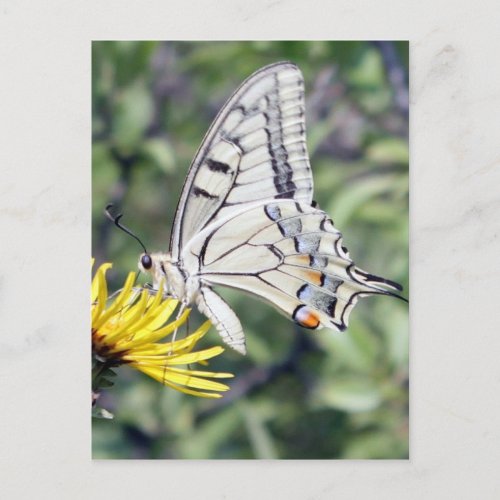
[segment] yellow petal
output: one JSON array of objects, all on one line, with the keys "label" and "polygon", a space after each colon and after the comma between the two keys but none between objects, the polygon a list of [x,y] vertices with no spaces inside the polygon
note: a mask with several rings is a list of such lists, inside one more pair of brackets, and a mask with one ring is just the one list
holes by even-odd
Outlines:
[{"label": "yellow petal", "polygon": [[177,368],[169,367],[169,372],[182,373],[189,373],[195,376],[214,378],[234,378],[234,374],[230,373],[220,372],[210,372],[201,370],[181,369]]},{"label": "yellow petal", "polygon": [[[148,329],[144,329],[141,331],[136,332],[136,334],[133,340],[133,344],[136,348],[142,345],[156,342],[171,334],[184,323],[185,323],[190,312],[190,310],[186,309],[180,318],[168,324],[164,327],[158,330],[153,332]],[[135,325],[134,328],[135,331]]]},{"label": "yellow petal", "polygon": [[[168,321],[174,311],[179,303],[179,301],[172,298],[168,298],[163,303],[158,306],[154,306],[160,310],[160,314],[153,320],[148,325],[151,330],[155,331]],[[162,295],[157,294],[157,296],[160,295],[160,300]]]},{"label": "yellow petal", "polygon": [[167,381],[176,384],[196,389],[219,391],[221,392],[229,390],[228,386],[224,384],[189,375],[171,372],[163,367],[153,367],[137,365],[136,368],[145,373],[159,382],[163,383]]},{"label": "yellow petal", "polygon": [[95,319],[99,317],[105,307],[108,295],[107,288],[107,284],[105,274],[113,265],[109,263],[104,263],[106,264],[101,265],[98,270],[92,281],[91,292],[92,302],[92,323],[94,325]]},{"label": "yellow petal", "polygon": [[148,297],[148,292],[144,290],[141,294],[139,299],[136,304],[131,305],[125,310],[123,314],[120,314],[120,322],[116,329],[108,335],[108,342],[112,343],[116,342],[118,338],[125,336],[130,335],[131,331],[135,329],[135,324],[141,316],[145,313]]},{"label": "yellow petal", "polygon": [[124,286],[118,295],[114,300],[108,309],[97,319],[95,323],[94,328],[98,329],[122,308],[123,308],[126,300],[130,295],[132,288],[136,278],[136,272],[130,272],[127,277]]},{"label": "yellow petal", "polygon": [[[149,308],[148,309],[143,318],[134,324],[134,330],[139,334],[138,338],[141,338],[143,333],[149,337],[154,332],[160,332],[161,325],[165,324],[176,306],[167,300],[162,304],[156,307],[155,309]],[[177,320],[177,324],[180,324],[185,321],[187,315],[183,315],[184,321]],[[162,335],[157,338],[161,338],[165,335]],[[149,341],[153,342],[156,340],[151,340]],[[173,323],[168,324],[172,325]]]},{"label": "yellow petal", "polygon": [[202,398],[213,399],[218,399],[222,397],[222,395],[218,393],[212,393],[193,390],[180,386],[166,382],[164,382],[164,385],[171,388],[183,393],[194,396]]},{"label": "yellow petal", "polygon": [[214,346],[214,347],[200,351],[183,354],[174,357],[168,360],[169,365],[189,364],[198,362],[202,360],[210,359],[222,353],[225,349],[220,346]]}]

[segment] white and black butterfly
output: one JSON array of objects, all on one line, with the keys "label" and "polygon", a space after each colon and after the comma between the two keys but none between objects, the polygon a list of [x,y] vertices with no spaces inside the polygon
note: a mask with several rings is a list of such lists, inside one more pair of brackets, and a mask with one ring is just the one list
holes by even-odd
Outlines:
[{"label": "white and black butterfly", "polygon": [[306,145],[304,110],[304,81],[300,70],[291,62],[280,62],[262,68],[247,79],[226,103],[216,118],[203,141],[189,170],[176,211],[169,253],[141,254],[139,267],[153,276],[153,287],[158,288],[163,280],[165,288],[162,292],[177,298],[185,305],[196,303],[200,311],[211,320],[226,343],[239,352],[246,353],[245,338],[239,319],[230,307],[212,288],[218,285],[238,289],[265,300],[301,326],[312,329],[324,327],[339,331],[346,330],[349,315],[360,296],[372,294],[395,295],[387,289],[401,290],[400,285],[365,272],[355,266],[342,242],[342,236],[326,213],[313,205],[313,182]]}]

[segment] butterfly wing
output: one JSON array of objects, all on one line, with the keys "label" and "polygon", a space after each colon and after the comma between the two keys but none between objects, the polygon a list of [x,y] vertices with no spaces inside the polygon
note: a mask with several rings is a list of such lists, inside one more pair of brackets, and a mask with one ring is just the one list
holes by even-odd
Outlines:
[{"label": "butterfly wing", "polygon": [[326,213],[307,204],[288,200],[273,200],[236,213],[208,227],[193,240],[183,253],[183,259],[192,271],[196,269],[201,282],[202,295],[204,290],[208,290],[212,319],[228,344],[241,346],[243,337],[240,326],[221,303],[220,309],[211,287],[216,284],[242,290],[267,301],[288,317],[303,327],[314,329],[326,327],[339,331],[346,330],[350,313],[360,296],[371,294],[395,295],[389,290],[401,290],[400,285],[365,272],[355,266],[342,242],[342,236]]},{"label": "butterfly wing", "polygon": [[304,82],[300,71],[293,63],[281,62],[262,68],[247,79],[226,103],[214,121],[202,143],[189,170],[177,208],[170,243],[170,250],[174,262],[178,261],[182,249],[194,235],[208,225],[249,204],[275,198],[287,198],[310,204],[312,199],[313,181],[305,142],[304,99]]}]

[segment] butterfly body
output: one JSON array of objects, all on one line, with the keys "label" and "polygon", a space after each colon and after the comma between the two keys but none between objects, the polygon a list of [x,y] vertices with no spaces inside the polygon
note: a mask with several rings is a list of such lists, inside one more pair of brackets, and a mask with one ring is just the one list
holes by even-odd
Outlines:
[{"label": "butterfly body", "polygon": [[139,266],[142,270],[151,274],[153,278],[153,288],[158,290],[163,281],[163,292],[167,295],[180,300],[188,304],[192,302],[196,286],[189,286],[188,276],[177,263],[172,262],[172,258],[170,253],[151,253],[152,268],[147,269],[140,263],[146,254],[142,254],[139,260]]},{"label": "butterfly body", "polygon": [[394,295],[386,289],[401,290],[398,284],[365,272],[355,266],[342,243],[342,236],[328,215],[312,203],[313,183],[305,139],[304,104],[304,86],[301,72],[294,64],[285,62],[262,68],[247,79],[228,101],[214,121],[191,166],[181,194],[175,217],[170,244],[170,253],[149,255],[147,260],[140,259],[140,267],[151,273],[156,289],[164,282],[164,292],[177,298],[185,305],[196,303],[201,313],[207,316],[217,328],[224,341],[241,353],[245,353],[245,337],[239,320],[228,304],[212,288],[222,286],[240,290],[268,302],[302,327],[318,329],[324,326],[339,331],[346,329],[349,314],[360,296],[371,294]]}]

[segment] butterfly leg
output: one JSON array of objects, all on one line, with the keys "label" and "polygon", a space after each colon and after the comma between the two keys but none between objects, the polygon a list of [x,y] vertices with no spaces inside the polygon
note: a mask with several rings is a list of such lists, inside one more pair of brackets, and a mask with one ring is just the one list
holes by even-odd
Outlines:
[{"label": "butterfly leg", "polygon": [[[180,306],[177,314],[176,319],[177,320],[181,317],[185,310],[187,306],[184,302],[183,300],[180,304]],[[173,344],[175,343],[176,337],[178,331],[178,327],[174,330],[171,341],[171,346],[172,346],[170,351],[169,354],[171,354],[173,350]]]},{"label": "butterfly leg", "polygon": [[245,338],[241,324],[235,313],[223,299],[209,287],[203,286],[200,290],[196,300],[199,311],[208,318],[217,329],[224,342],[237,351],[244,355],[246,354]]}]

